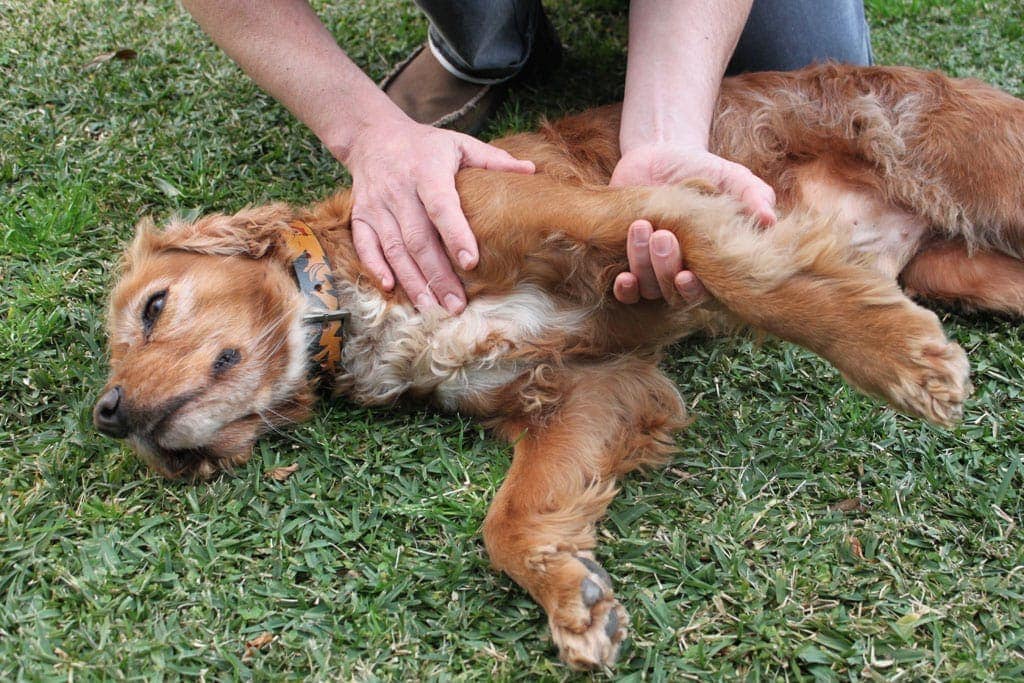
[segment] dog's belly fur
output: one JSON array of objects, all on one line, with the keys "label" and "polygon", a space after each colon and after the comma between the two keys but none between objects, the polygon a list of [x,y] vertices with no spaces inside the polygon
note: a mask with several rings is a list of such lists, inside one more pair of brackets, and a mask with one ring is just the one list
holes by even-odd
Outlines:
[{"label": "dog's belly fur", "polygon": [[807,165],[797,173],[798,191],[804,207],[816,210],[824,216],[839,216],[844,226],[845,236],[851,249],[863,257],[865,263],[886,277],[895,279],[920,248],[929,231],[929,224],[923,217],[881,199],[878,192],[843,180],[830,173],[820,163]]},{"label": "dog's belly fur", "polygon": [[359,402],[372,405],[392,403],[402,395],[429,398],[444,409],[488,414],[498,392],[508,386],[516,377],[544,360],[548,353],[585,326],[589,312],[580,307],[569,307],[536,287],[525,284],[504,295],[475,297],[459,316],[451,316],[439,310],[420,314],[408,306],[390,305],[376,289],[342,285],[341,299],[350,312],[343,358],[345,372],[338,384]]}]

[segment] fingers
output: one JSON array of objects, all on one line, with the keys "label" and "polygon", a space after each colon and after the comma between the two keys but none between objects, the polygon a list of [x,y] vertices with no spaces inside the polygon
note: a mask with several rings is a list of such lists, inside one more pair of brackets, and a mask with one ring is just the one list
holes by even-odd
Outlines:
[{"label": "fingers", "polygon": [[423,207],[416,202],[409,202],[399,207],[398,220],[400,239],[383,244],[385,256],[395,272],[396,276],[419,310],[425,310],[440,303],[450,313],[459,313],[465,308],[465,296],[460,281],[454,272],[436,229]]},{"label": "fingers", "polygon": [[762,227],[770,227],[778,221],[774,210],[775,198],[774,190],[768,185],[759,180],[741,191],[739,198],[749,215],[755,218]]},{"label": "fingers", "polygon": [[692,305],[697,304],[708,298],[709,294],[695,274],[690,271],[682,271],[677,273],[674,279],[675,290],[679,293],[685,303]]},{"label": "fingers", "polygon": [[[474,268],[480,259],[477,242],[463,213],[455,182],[455,175],[460,167],[473,167],[519,173],[533,173],[536,169],[532,162],[517,159],[507,152],[462,134],[426,128],[425,133],[417,127],[416,134],[398,140],[390,138],[391,148],[401,149],[406,158],[403,172],[396,175],[393,160],[396,154],[355,155],[351,160],[356,191],[362,177],[379,179],[374,182],[368,181],[365,187],[378,188],[373,192],[356,196],[353,207],[353,238],[357,256],[387,291],[399,283],[420,311],[440,305],[453,314],[461,312],[466,306],[465,292],[452,264],[467,271]],[[381,183],[379,178],[391,179],[392,183]]]},{"label": "fingers", "polygon": [[479,248],[462,210],[455,183],[455,176],[459,169],[467,166],[521,173],[534,173],[534,163],[516,159],[509,153],[459,133],[432,128],[410,122],[370,127],[343,159],[353,176],[353,239],[356,252],[366,268],[388,290],[399,284],[420,310],[441,305],[452,314],[461,312],[466,306],[466,295],[453,266],[467,270],[474,268],[479,261]]},{"label": "fingers", "polygon": [[379,240],[376,233],[368,223],[358,218],[354,218],[351,223],[354,248],[360,260],[370,273],[378,280],[385,291],[391,291],[395,284],[393,274],[386,260]]},{"label": "fingers", "polygon": [[438,306],[438,300],[431,292],[426,278],[406,247],[405,238],[397,220],[388,211],[378,211],[363,217],[352,219],[353,239],[357,254],[370,271],[381,280],[382,286],[387,290],[393,288],[392,274],[419,310],[425,310]]},{"label": "fingers", "polygon": [[461,208],[459,196],[456,190],[454,178],[451,174],[439,170],[425,177],[417,186],[417,192],[427,217],[439,234],[451,260],[465,270],[470,270],[477,265],[479,256],[476,240]]},{"label": "fingers", "polygon": [[680,297],[675,289],[674,281],[676,276],[682,269],[682,259],[678,241],[672,232],[660,230],[651,235],[650,246],[650,260],[661,296],[669,303],[673,303]]},{"label": "fingers", "polygon": [[660,230],[653,233],[651,240],[651,261],[662,297],[670,303],[678,303],[680,298],[684,304],[692,305],[698,304],[708,297],[708,293],[694,273],[683,269],[681,252],[678,240],[672,232],[665,230]]},{"label": "fingers", "polygon": [[[470,270],[477,265],[479,257],[477,242],[462,210],[452,170],[441,165],[432,165],[421,175],[416,185],[416,191],[427,217],[436,230],[452,262],[465,270]],[[455,136],[461,153],[460,167],[470,167],[501,171],[531,174],[536,170],[533,162],[517,159],[507,152],[466,135],[450,133]],[[433,265],[427,265],[431,272],[424,271],[430,282],[434,282],[432,275],[440,276],[442,285],[448,283],[448,268],[434,269]],[[435,251],[431,248],[423,253],[432,262]],[[463,295],[461,286],[457,288],[459,299]],[[426,265],[414,256],[421,266]]]},{"label": "fingers", "polygon": [[637,220],[630,225],[627,241],[627,255],[631,273],[635,278],[639,296],[645,299],[654,299],[661,298],[659,283],[651,261],[650,240],[653,229],[649,221],[643,220]]},{"label": "fingers", "polygon": [[624,272],[616,276],[613,286],[613,294],[618,301],[625,304],[634,304],[640,301],[640,294],[637,279],[632,273]]},{"label": "fingers", "polygon": [[509,153],[503,150],[466,135],[459,134],[459,142],[462,152],[462,167],[467,167],[518,173],[531,174],[535,172],[535,164],[530,161],[517,159]]},{"label": "fingers", "polygon": [[755,218],[764,227],[769,227],[775,224],[777,219],[774,209],[776,198],[773,188],[766,183],[744,166],[730,162],[726,162],[726,169],[721,182],[720,189],[740,200],[748,214]]},{"label": "fingers", "polygon": [[[634,185],[663,185],[681,182],[695,178],[708,178],[717,189],[739,200],[747,213],[754,217],[765,227],[773,225],[777,219],[774,209],[776,197],[773,189],[746,167],[719,157],[702,148],[658,145],[644,145],[625,152],[615,167],[610,182],[611,186]],[[699,303],[708,297],[708,293],[694,273],[684,270],[680,246],[674,234],[668,231],[654,231],[648,221],[636,221],[630,227],[626,250],[631,271],[619,275],[614,282],[613,291],[616,299],[624,303],[634,303],[642,299],[664,298],[670,302],[682,301],[691,305]]]},{"label": "fingers", "polygon": [[638,219],[630,226],[627,242],[627,254],[631,271],[617,275],[613,285],[613,294],[620,303],[632,304],[644,299],[665,299],[671,303],[681,300],[687,304],[698,304],[707,297],[707,292],[693,272],[682,270],[682,255],[678,241],[674,234],[666,230],[653,231],[650,222]]}]

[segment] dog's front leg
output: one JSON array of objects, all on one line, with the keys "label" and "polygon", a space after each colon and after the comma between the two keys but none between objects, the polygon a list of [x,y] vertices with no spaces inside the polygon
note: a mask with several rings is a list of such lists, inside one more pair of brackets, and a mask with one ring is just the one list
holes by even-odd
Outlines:
[{"label": "dog's front leg", "polygon": [[627,614],[615,597],[610,576],[596,561],[594,526],[615,494],[616,476],[645,463],[662,460],[673,448],[672,432],[685,424],[684,410],[674,386],[658,372],[653,362],[626,359],[606,364],[557,369],[541,366],[515,388],[509,398],[524,408],[519,417],[507,420],[498,427],[516,446],[508,477],[498,492],[484,524],[484,538],[492,563],[526,589],[547,612],[551,633],[561,658],[575,669],[590,669],[613,665],[628,624]]}]

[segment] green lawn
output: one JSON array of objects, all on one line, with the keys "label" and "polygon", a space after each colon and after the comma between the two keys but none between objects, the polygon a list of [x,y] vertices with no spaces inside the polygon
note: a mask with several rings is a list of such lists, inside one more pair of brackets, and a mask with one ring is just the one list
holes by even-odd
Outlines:
[{"label": "green lawn", "polygon": [[[312,422],[262,441],[251,463],[232,476],[196,486],[167,483],[151,474],[125,449],[91,430],[90,406],[104,379],[103,307],[118,254],[140,216],[236,209],[249,202],[314,200],[343,180],[342,170],[288,113],[260,93],[209,43],[174,2],[0,0],[0,679],[232,678],[465,679],[572,678],[555,657],[542,612],[508,579],[489,571],[478,532],[485,509],[508,464],[509,452],[466,419],[413,409],[367,411],[340,403],[320,408]],[[670,366],[698,416],[669,469],[628,479],[602,527],[600,555],[633,619],[632,637],[615,674],[625,679],[785,679],[1020,680],[1024,675],[1024,594],[1022,420],[1024,337],[1010,321],[950,315],[946,328],[970,353],[977,389],[962,426],[947,432],[901,417],[848,390],[825,363],[787,345],[737,339],[692,341],[674,349]],[[877,59],[979,76],[1024,97],[1023,2],[869,1]],[[513,96],[491,134],[532,126],[538,118],[619,98],[623,76],[624,2],[606,0],[565,0],[549,4],[569,50],[568,62],[549,84]],[[408,2],[335,3],[321,14],[355,59],[377,78],[424,37],[425,26]],[[283,485],[264,478],[266,470],[295,462],[300,469]],[[99,55],[130,47],[138,57],[94,62]],[[265,632],[276,639],[247,655],[245,643]]]}]

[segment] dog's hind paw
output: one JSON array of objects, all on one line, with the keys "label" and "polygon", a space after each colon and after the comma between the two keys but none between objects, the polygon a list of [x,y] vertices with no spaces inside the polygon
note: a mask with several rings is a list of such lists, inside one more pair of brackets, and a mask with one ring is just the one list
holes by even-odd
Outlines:
[{"label": "dog's hind paw", "polygon": [[578,553],[573,556],[585,573],[579,582],[574,608],[567,611],[573,616],[565,618],[566,611],[559,610],[548,615],[552,638],[559,650],[559,657],[572,668],[579,670],[590,670],[610,667],[615,663],[621,644],[626,637],[629,618],[621,604],[614,598],[611,579],[607,572],[596,562],[591,553]]},{"label": "dog's hind paw", "polygon": [[951,426],[962,418],[964,402],[973,390],[969,377],[969,366],[965,352],[960,346],[948,340],[936,315],[906,300],[897,306],[879,310],[872,307],[864,307],[865,316],[847,315],[852,327],[831,345],[829,357],[853,386],[871,395],[881,397],[902,412],[945,426]]},{"label": "dog's hind paw", "polygon": [[899,381],[891,389],[890,398],[899,408],[941,425],[951,426],[962,419],[964,402],[973,390],[969,377],[969,364],[964,350],[955,343],[937,339],[923,344],[911,354],[910,362],[897,375]]}]

